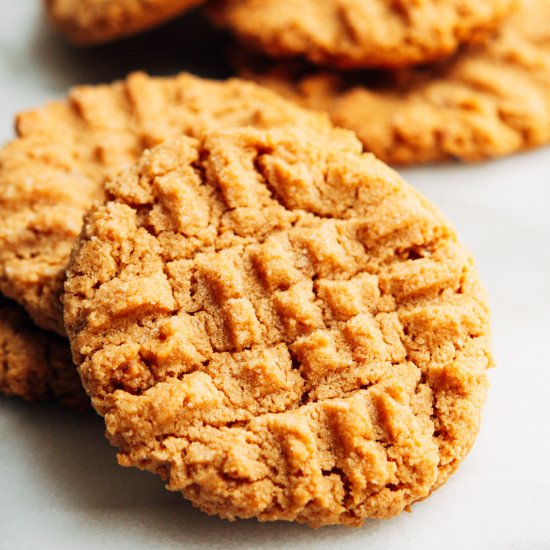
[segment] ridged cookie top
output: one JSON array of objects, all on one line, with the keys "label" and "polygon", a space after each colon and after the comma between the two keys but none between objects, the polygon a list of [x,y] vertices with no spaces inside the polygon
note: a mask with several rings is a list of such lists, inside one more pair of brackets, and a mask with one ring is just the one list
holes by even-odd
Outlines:
[{"label": "ridged cookie top", "polygon": [[205,0],[45,0],[46,8],[51,19],[54,23],[73,43],[83,46],[89,46],[119,39],[147,30],[168,20],[203,2]]},{"label": "ridged cookie top", "polygon": [[399,67],[422,63],[449,56],[463,43],[471,42],[496,27],[512,10],[516,0],[324,0],[216,0],[211,10],[214,20],[232,29],[246,42],[274,57],[302,56],[313,62],[343,69],[374,67]]},{"label": "ridged cookie top", "polygon": [[151,78],[136,72],[125,81],[110,85],[77,87],[71,91],[67,100],[53,102],[41,108],[19,115],[17,122],[18,138],[0,150],[0,291],[23,305],[39,326],[64,334],[60,299],[66,266],[72,244],[80,230],[83,214],[93,201],[102,198],[102,181],[138,159],[143,150],[167,139],[183,135],[199,135],[204,129],[236,127],[250,125],[266,129],[291,123],[310,128],[314,132],[331,134],[333,140],[351,140],[351,134],[333,128],[325,115],[308,112],[267,90],[240,80],[222,82],[208,81],[185,74],[171,78]]},{"label": "ridged cookie top", "polygon": [[120,449],[119,462],[155,471],[203,510],[228,518],[256,516],[262,520],[289,519],[313,524],[360,523],[364,517],[392,517],[442,484],[470,449],[477,431],[490,363],[488,311],[471,258],[441,215],[395,173],[370,155],[361,154],[359,143],[337,144],[296,129],[269,132],[246,129],[224,133],[212,133],[199,140],[184,138],[145,153],[137,165],[108,182],[109,201],[90,210],[72,257],[65,289],[65,320],[81,376],[97,410],[105,417],[109,439]]},{"label": "ridged cookie top", "polygon": [[277,67],[265,73],[252,74],[248,68],[243,69],[245,74],[306,106],[328,111],[335,123],[355,131],[366,148],[386,162],[403,165],[456,159],[474,161],[506,155],[550,142],[550,0],[522,0],[519,8],[485,44],[466,48],[450,60],[437,65],[385,74],[360,73],[345,75],[300,68]]}]

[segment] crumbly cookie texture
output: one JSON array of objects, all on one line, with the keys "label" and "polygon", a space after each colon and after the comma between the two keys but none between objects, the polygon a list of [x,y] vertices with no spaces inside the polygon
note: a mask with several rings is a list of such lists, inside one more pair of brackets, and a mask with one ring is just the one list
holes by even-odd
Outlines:
[{"label": "crumbly cookie texture", "polygon": [[517,0],[493,0],[481,2],[477,0],[329,0],[321,2],[314,0],[217,0],[210,11],[215,22],[231,29],[247,44],[274,57],[303,56],[312,62],[342,69],[374,67],[383,68],[408,66],[446,57],[455,52],[461,44],[476,41],[493,29],[512,11]]},{"label": "crumbly cookie texture", "polygon": [[137,160],[144,149],[184,134],[194,136],[209,128],[228,128],[250,125],[262,128],[281,126],[291,123],[310,128],[314,132],[330,134],[333,140],[349,141],[354,138],[349,131],[334,129],[326,115],[309,112],[254,84],[235,79],[224,82],[209,81],[185,74],[170,78],[152,78],[137,72],[124,81],[110,85],[77,87],[71,91],[67,100],[50,103],[44,107],[19,115],[17,119],[18,138],[0,151],[0,216],[3,222],[0,227],[0,291],[24,306],[39,326],[64,334],[60,297],[71,247],[80,230],[84,213],[93,201],[103,197],[102,184],[104,179]]},{"label": "crumbly cookie texture", "polygon": [[254,74],[247,68],[242,72],[306,106],[328,111],[336,124],[352,129],[357,133],[366,148],[386,162],[403,165],[451,160],[476,161],[502,156],[548,143],[550,139],[550,11],[550,0],[522,0],[521,7],[486,44],[465,49],[450,61],[414,70],[405,70],[386,75],[364,73],[345,76],[340,74],[281,67]]},{"label": "crumbly cookie texture", "polygon": [[144,153],[139,162],[107,183],[108,201],[91,209],[72,255],[65,288],[65,321],[82,379],[97,411],[105,417],[108,438],[119,448],[119,462],[156,472],[204,511],[230,519],[256,517],[262,520],[294,520],[314,526],[329,524],[360,524],[365,517],[386,518],[399,513],[446,481],[470,449],[477,432],[487,384],[486,369],[491,366],[489,312],[471,256],[457,240],[454,231],[435,208],[371,154],[362,154],[359,142],[342,144],[295,129],[264,131],[249,129],[207,134],[199,140],[183,138]]},{"label": "crumbly cookie texture", "polygon": [[51,399],[59,400],[62,404],[79,409],[89,408],[89,400],[84,391],[75,365],[72,361],[67,340],[56,335],[39,329],[29,318],[27,313],[18,305],[0,296],[0,393],[10,396],[17,396],[29,401],[37,401]]},{"label": "crumbly cookie texture", "polygon": [[67,37],[74,44],[82,46],[90,46],[120,39],[147,30],[181,14],[195,6],[201,4],[204,0],[45,0],[46,9],[51,20]]}]

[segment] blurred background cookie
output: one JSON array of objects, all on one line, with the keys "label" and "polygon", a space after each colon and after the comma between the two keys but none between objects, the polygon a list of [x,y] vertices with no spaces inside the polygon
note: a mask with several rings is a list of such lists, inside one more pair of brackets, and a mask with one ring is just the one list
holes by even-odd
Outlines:
[{"label": "blurred background cookie", "polygon": [[183,13],[187,10],[203,2],[205,0],[45,0],[45,5],[51,20],[67,37],[73,43],[82,46],[90,46],[116,40],[147,30]]},{"label": "blurred background cookie", "polygon": [[215,0],[209,10],[217,25],[229,28],[246,44],[273,57],[303,57],[314,63],[342,69],[374,67],[401,67],[444,58],[454,53],[461,44],[475,41],[496,27],[512,10],[516,0],[425,0],[419,1],[395,0]]},{"label": "blurred background cookie", "polygon": [[465,48],[452,58],[436,64],[390,72],[357,72],[347,74],[320,70],[299,64],[271,66],[264,71],[256,71],[248,61],[240,60],[241,72],[305,106],[328,111],[335,123],[355,131],[366,148],[386,162],[403,165],[450,160],[477,161],[510,154],[550,142],[550,2],[546,0],[522,0],[520,9],[507,19],[486,43]]}]

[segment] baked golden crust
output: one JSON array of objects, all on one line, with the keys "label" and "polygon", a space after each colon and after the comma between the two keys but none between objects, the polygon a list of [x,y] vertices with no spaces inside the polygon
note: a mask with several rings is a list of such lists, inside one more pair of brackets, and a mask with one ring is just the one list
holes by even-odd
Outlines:
[{"label": "baked golden crust", "polygon": [[392,517],[445,482],[470,449],[476,435],[487,384],[486,369],[491,366],[489,312],[471,257],[439,212],[371,154],[362,154],[359,142],[335,142],[300,128],[263,131],[248,128],[167,143],[145,153],[137,164],[107,182],[108,200],[90,210],[73,253],[65,286],[65,321],[81,377],[97,411],[105,417],[108,438],[119,448],[119,462],[156,472],[204,511],[227,518],[256,517],[262,520],[294,520],[314,526],[337,523],[358,524],[366,517]]},{"label": "baked golden crust", "polygon": [[214,21],[233,30],[244,42],[276,58],[302,56],[314,63],[342,69],[403,67],[444,58],[454,53],[461,44],[476,41],[497,27],[512,11],[517,0],[494,0],[480,2],[476,0],[329,0],[321,2],[314,0],[216,0],[210,10]]}]

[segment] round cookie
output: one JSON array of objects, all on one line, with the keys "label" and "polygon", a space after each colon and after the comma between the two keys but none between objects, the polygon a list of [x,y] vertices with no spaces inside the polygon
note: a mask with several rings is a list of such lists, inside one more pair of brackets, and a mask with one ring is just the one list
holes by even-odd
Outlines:
[{"label": "round cookie", "polygon": [[16,126],[18,138],[0,151],[0,216],[3,221],[0,227],[0,291],[24,306],[38,326],[64,334],[61,299],[65,268],[73,242],[80,230],[83,214],[94,200],[101,199],[103,179],[137,160],[144,149],[181,134],[196,135],[206,128],[228,128],[249,125],[267,128],[293,123],[310,128],[313,132],[330,134],[334,140],[351,140],[351,133],[333,128],[326,116],[304,110],[270,91],[240,80],[221,82],[205,80],[186,74],[168,78],[152,78],[137,72],[124,81],[110,85],[77,87],[70,92],[68,99],[51,103],[41,108],[19,115]]},{"label": "round cookie", "polygon": [[510,154],[550,142],[550,0],[522,0],[521,7],[486,44],[467,48],[451,60],[438,65],[386,74],[361,73],[345,75],[293,67],[279,67],[255,74],[246,68],[243,73],[306,106],[328,111],[335,123],[355,131],[366,148],[386,162],[403,165],[450,160],[477,161]]},{"label": "round cookie", "polygon": [[68,341],[55,334],[46,332],[36,327],[22,308],[0,296],[0,393],[10,396],[17,396],[29,401],[53,399],[59,400],[62,404],[80,409],[89,408],[89,400],[83,389],[75,366],[71,359]]},{"label": "round cookie", "polygon": [[470,449],[477,433],[487,384],[486,369],[491,366],[489,312],[472,259],[440,212],[371,154],[362,154],[360,142],[341,144],[294,129],[264,131],[248,128],[176,140],[144,153],[139,162],[107,183],[108,201],[91,209],[72,255],[65,287],[65,320],[80,375],[97,411],[105,417],[108,438],[119,450],[119,463],[154,471],[204,511],[230,519],[256,517],[262,520],[294,520],[314,526],[329,524],[360,524],[365,517],[384,518],[397,514],[444,483]]},{"label": "round cookie", "polygon": [[90,46],[120,39],[147,30],[181,14],[191,8],[203,2],[205,0],[45,0],[48,14],[53,23],[76,45],[85,46]]},{"label": "round cookie", "polygon": [[274,57],[304,57],[312,62],[342,69],[403,67],[446,57],[455,52],[461,44],[478,40],[499,25],[501,20],[511,12],[516,0],[493,0],[481,2],[477,0],[424,0],[419,2],[406,0],[329,0],[321,2],[314,0],[216,0],[211,11],[214,21],[232,30],[247,44]]}]

